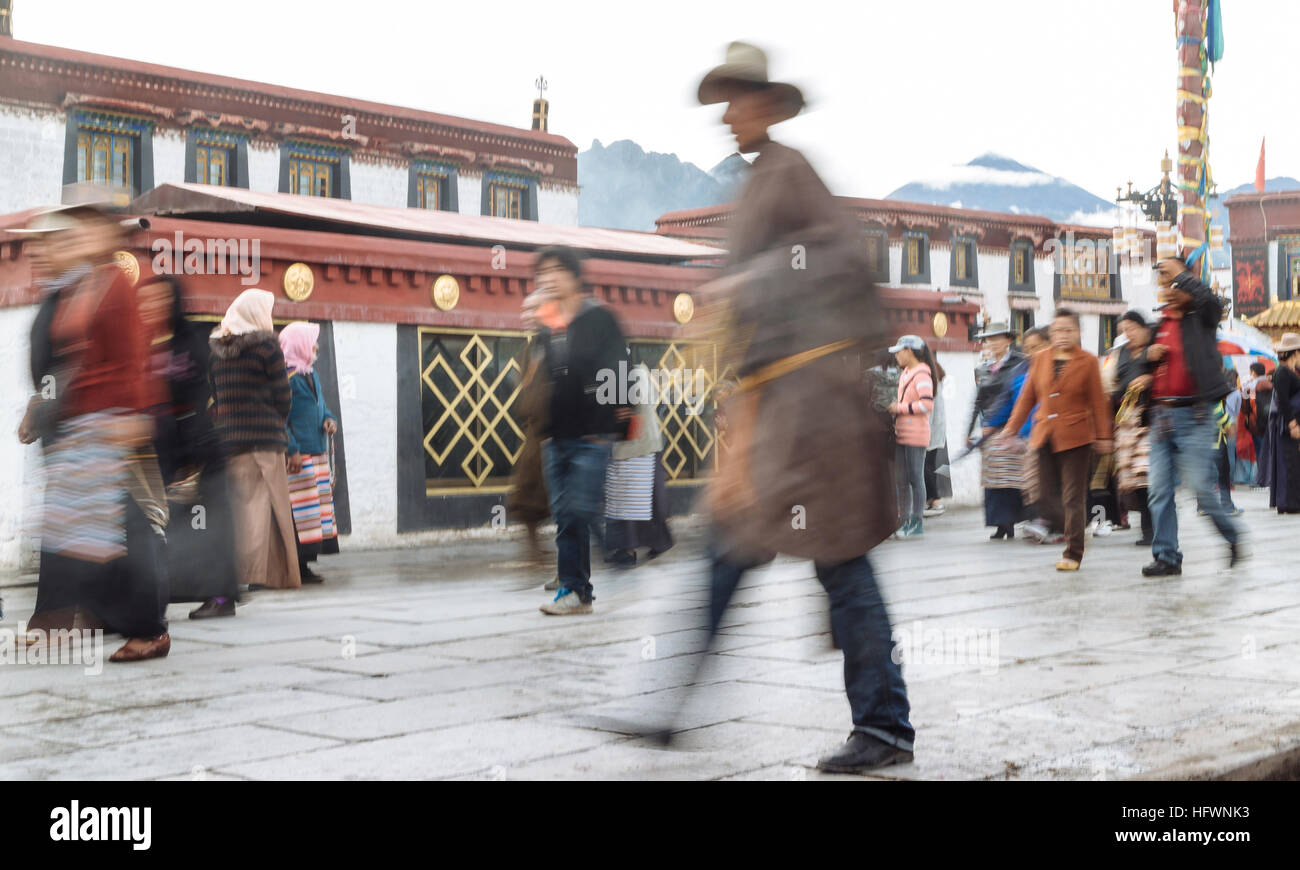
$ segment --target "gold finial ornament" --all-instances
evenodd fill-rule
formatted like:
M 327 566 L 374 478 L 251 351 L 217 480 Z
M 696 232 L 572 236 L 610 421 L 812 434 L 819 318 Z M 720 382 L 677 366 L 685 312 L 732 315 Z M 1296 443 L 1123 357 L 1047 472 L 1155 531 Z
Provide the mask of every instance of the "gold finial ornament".
M 946 316 L 943 312 L 936 312 L 932 320 L 932 328 L 935 336 L 939 338 L 944 338 L 948 330 L 948 320 Z
M 306 300 L 314 290 L 314 276 L 312 270 L 306 263 L 297 262 L 290 265 L 286 270 L 283 278 L 282 285 L 286 296 L 293 301 L 299 302 Z
M 678 294 L 675 298 L 673 304 L 673 313 L 676 320 L 681 324 L 685 324 L 692 320 L 695 310 L 694 302 L 690 294 L 684 292 Z
M 128 251 L 122 250 L 114 251 L 113 258 L 115 263 L 128 277 L 133 286 L 138 282 L 140 275 L 140 270 L 139 263 L 136 257 Z
M 460 292 L 459 284 L 456 278 L 447 274 L 442 274 L 434 282 L 431 289 L 431 296 L 433 303 L 439 310 L 446 311 L 452 310 L 458 304 Z

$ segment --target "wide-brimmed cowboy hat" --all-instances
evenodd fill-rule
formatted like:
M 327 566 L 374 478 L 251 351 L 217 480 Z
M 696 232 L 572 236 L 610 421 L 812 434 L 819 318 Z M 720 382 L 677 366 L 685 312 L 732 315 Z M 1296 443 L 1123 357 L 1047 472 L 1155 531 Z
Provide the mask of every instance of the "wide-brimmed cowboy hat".
M 994 322 L 987 325 L 981 332 L 976 335 L 977 340 L 1001 335 L 1012 336 L 1014 333 L 1006 322 Z
M 730 101 L 736 93 L 756 89 L 768 91 L 779 98 L 781 120 L 795 116 L 805 106 L 805 100 L 799 88 L 792 84 L 772 81 L 768 79 L 768 61 L 765 51 L 751 44 L 737 41 L 727 47 L 724 63 L 712 69 L 704 76 L 698 88 L 698 98 L 701 104 L 708 105 Z
M 1280 354 L 1300 350 L 1300 333 L 1290 332 L 1286 332 L 1281 337 L 1274 345 L 1274 350 Z
M 65 204 L 46 208 L 33 215 L 23 227 L 8 229 L 10 233 L 32 236 L 42 236 L 63 231 L 77 226 L 84 221 L 96 218 L 117 223 L 125 234 L 138 229 L 150 229 L 150 221 L 145 218 L 134 218 L 120 219 L 106 210 L 100 202 L 92 204 Z

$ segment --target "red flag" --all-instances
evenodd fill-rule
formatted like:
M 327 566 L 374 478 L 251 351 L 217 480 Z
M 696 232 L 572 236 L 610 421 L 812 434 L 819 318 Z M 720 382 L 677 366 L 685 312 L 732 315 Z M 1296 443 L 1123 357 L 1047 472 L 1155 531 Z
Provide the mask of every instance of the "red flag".
M 1261 149 L 1256 172 L 1256 176 L 1254 186 L 1256 191 L 1262 193 L 1265 189 L 1265 141 L 1263 137 L 1261 140 Z

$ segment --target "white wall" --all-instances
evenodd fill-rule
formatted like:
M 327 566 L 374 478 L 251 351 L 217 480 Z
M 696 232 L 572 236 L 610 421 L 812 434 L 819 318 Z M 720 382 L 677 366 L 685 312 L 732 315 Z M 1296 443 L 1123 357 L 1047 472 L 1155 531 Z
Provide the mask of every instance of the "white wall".
M 278 145 L 274 144 L 249 142 L 248 150 L 249 190 L 267 193 L 274 193 L 278 191 L 280 161 Z
M 348 490 L 352 532 L 345 538 L 355 546 L 367 548 L 390 546 L 397 543 L 397 400 L 394 374 L 397 370 L 397 329 L 396 325 L 334 321 L 332 325 L 342 420 L 345 427 Z
M 468 173 L 461 171 L 458 175 L 458 210 L 460 214 L 475 215 L 480 215 L 482 206 L 482 184 L 483 178 L 481 174 Z
M 61 114 L 35 114 L 16 107 L 0 105 L 0 168 L 3 172 L 3 181 L 0 185 L 0 214 L 8 214 L 40 206 L 59 204 L 62 194 L 66 118 Z
M 154 182 L 155 186 L 172 183 L 183 183 L 185 179 L 185 140 L 183 132 L 172 130 L 155 130 L 153 137 L 153 152 Z
M 351 201 L 378 206 L 406 207 L 408 203 L 409 169 L 407 165 L 389 162 L 375 163 L 352 161 L 350 165 L 350 185 Z
M 950 461 L 965 451 L 966 427 L 969 422 L 975 399 L 974 372 L 978 357 L 976 352 L 939 352 L 936 357 L 946 373 L 941 388 L 944 404 L 948 454 Z M 953 495 L 948 503 L 967 506 L 982 504 L 982 489 L 980 485 L 980 459 L 976 454 L 950 464 Z
M 21 445 L 15 435 L 32 391 L 29 360 L 29 335 L 36 306 L 0 308 L 0 492 L 7 494 L 0 502 L 0 572 L 10 572 L 33 565 L 32 557 L 37 543 L 35 535 L 39 526 L 42 488 L 39 445 Z
M 577 189 L 556 189 L 538 188 L 538 219 L 540 223 L 567 225 L 578 225 L 578 203 L 579 193 Z

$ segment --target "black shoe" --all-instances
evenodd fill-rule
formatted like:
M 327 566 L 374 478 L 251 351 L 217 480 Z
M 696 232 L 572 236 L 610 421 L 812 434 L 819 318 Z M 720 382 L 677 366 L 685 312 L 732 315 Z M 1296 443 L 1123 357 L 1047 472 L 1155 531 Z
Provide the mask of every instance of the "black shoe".
M 1142 572 L 1143 576 L 1162 576 L 1181 575 L 1181 566 L 1172 564 L 1159 559 L 1157 559 L 1142 568 Z
M 199 607 L 189 613 L 189 619 L 200 619 L 231 616 L 235 616 L 235 603 L 232 599 L 221 597 L 214 597 L 206 601 Z
M 302 563 L 300 567 L 300 579 L 303 584 L 315 584 L 322 583 L 324 578 L 320 575 L 314 572 L 307 563 Z
M 637 563 L 637 557 L 635 551 L 623 549 L 614 551 L 605 557 L 607 563 L 619 568 L 627 568 L 634 567 Z
M 1000 540 L 1007 536 L 1005 526 L 997 526 L 995 532 L 990 536 L 989 540 Z
M 1233 543 L 1229 545 L 1229 568 L 1233 568 L 1245 558 L 1239 543 Z
M 1153 542 L 1152 539 L 1146 538 L 1142 538 L 1136 541 L 1135 540 L 1135 545 L 1141 547 L 1147 547 L 1151 546 Z
M 896 747 L 863 732 L 854 731 L 843 746 L 819 760 L 817 766 L 820 770 L 838 773 L 856 773 L 901 763 L 910 763 L 913 759 L 913 753 Z

